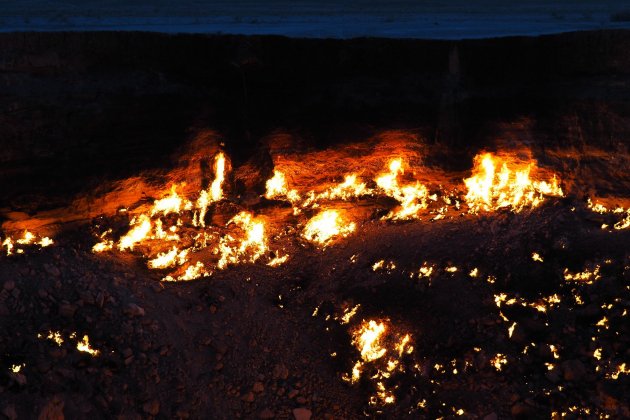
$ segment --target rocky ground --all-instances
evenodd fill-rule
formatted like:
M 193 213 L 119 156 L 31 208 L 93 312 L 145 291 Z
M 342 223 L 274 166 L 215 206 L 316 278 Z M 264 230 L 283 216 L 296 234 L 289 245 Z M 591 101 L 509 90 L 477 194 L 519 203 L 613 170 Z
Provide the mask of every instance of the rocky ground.
M 24 246 L 24 254 L 0 255 L 0 414 L 8 418 L 331 418 L 541 418 L 629 417 L 630 361 L 627 314 L 630 304 L 630 229 L 612 229 L 621 215 L 589 210 L 587 197 L 628 204 L 629 187 L 627 138 L 630 133 L 628 32 L 573 33 L 554 37 L 448 42 L 381 40 L 331 41 L 257 37 L 214 37 L 111 33 L 3 34 L 0 38 L 0 171 L 2 236 L 35 220 L 30 229 L 54 229 L 51 247 Z M 259 199 L 276 164 L 322 168 L 335 150 L 335 183 L 352 160 L 353 143 L 363 145 L 361 151 L 383 151 L 393 138 L 379 135 L 401 129 L 423 178 L 460 185 L 470 173 L 473 156 L 484 149 L 528 148 L 540 165 L 559 174 L 566 197 L 549 198 L 539 207 L 515 213 L 505 209 L 477 215 L 452 211 L 442 220 L 383 221 L 392 200 L 358 200 L 343 204 L 362 215 L 355 232 L 323 249 L 300 238 L 297 228 L 270 241 L 291 256 L 285 265 L 241 264 L 192 282 L 162 282 L 165 273 L 148 269 L 140 251 L 92 253 L 102 226 L 128 227 L 126 216 L 116 215 L 119 208 L 150 203 L 167 190 L 164 179 L 203 184 L 211 171 L 207 164 L 179 159 L 192 138 L 216 137 L 231 160 L 234 173 L 227 198 L 218 205 L 230 210 L 247 208 L 265 215 L 292 213 L 288 204 Z M 396 368 L 385 378 L 380 362 L 365 362 L 360 381 L 346 381 L 360 357 L 354 333 L 369 320 L 388 326 L 388 355 L 398 354 Z M 384 155 L 355 162 L 356 168 L 382 169 Z M 310 177 L 296 172 L 295 179 L 333 182 L 322 170 Z M 392 344 L 408 334 L 410 340 L 401 352 Z
M 560 199 L 532 212 L 514 214 L 509 212 L 434 222 L 386 223 L 377 220 L 365 222 L 358 233 L 323 251 L 305 243 L 295 243 L 289 264 L 276 268 L 258 265 L 238 266 L 192 283 L 164 283 L 134 255 L 92 253 L 93 238 L 80 225 L 63 233 L 51 247 L 2 258 L 0 266 L 2 330 L 2 413 L 9 418 L 91 417 L 232 418 L 358 418 L 367 414 L 394 417 L 538 417 L 561 413 L 578 418 L 606 415 L 624 417 L 630 414 L 625 396 L 630 389 L 630 375 L 622 373 L 612 380 L 611 374 L 630 357 L 627 312 L 630 307 L 628 231 L 602 231 L 601 218 L 574 202 Z M 358 356 L 349 334 L 362 320 L 388 319 L 393 328 L 412 335 L 414 351 L 405 361 L 408 371 L 393 376 L 387 386 L 397 387 L 395 404 L 368 404 L 375 386 L 367 377 L 354 386 L 342 380 Z M 600 276 L 590 284 L 564 280 L 563 271 L 579 272 L 599 264 Z M 362 305 L 348 325 L 335 320 L 348 305 Z M 76 349 L 76 341 L 88 334 L 91 347 L 101 352 L 96 357 Z M 428 278 L 409 278 L 425 262 L 436 269 Z M 382 259 L 394 262 L 395 268 L 373 271 L 372 264 Z M 497 296 L 503 293 L 519 302 L 497 308 Z M 508 361 L 499 371 L 491 361 L 499 353 Z M 59 345 L 46 336 L 58 331 L 64 341 Z M 537 302 L 545 305 L 545 313 L 529 305 Z M 23 366 L 16 374 L 9 369 L 17 364 Z M 544 262 L 531 260 L 536 251 Z

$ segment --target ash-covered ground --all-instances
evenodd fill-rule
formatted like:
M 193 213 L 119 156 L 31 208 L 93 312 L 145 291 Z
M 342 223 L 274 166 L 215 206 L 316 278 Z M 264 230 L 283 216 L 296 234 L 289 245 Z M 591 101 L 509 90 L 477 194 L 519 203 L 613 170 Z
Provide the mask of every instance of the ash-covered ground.
M 4 244 L 0 258 L 0 413 L 8 418 L 365 418 L 556 418 L 629 417 L 630 231 L 625 223 L 629 187 L 627 138 L 630 134 L 628 33 L 598 32 L 553 37 L 455 42 L 375 40 L 336 41 L 128 34 L 10 34 L 0 37 L 2 149 L 0 153 L 2 239 L 13 237 L 12 255 Z M 262 217 L 268 228 L 268 249 L 255 263 L 239 260 L 194 281 L 162 282 L 171 270 L 149 269 L 146 255 L 169 250 L 147 242 L 132 249 L 93 252 L 93 246 L 105 237 L 117 242 L 130 230 L 133 217 L 146 213 L 177 184 L 179 195 L 193 200 L 217 178 L 213 160 L 220 149 L 229 159 L 221 198 L 209 205 L 204 227 L 194 226 L 191 212 L 184 216 L 178 232 L 187 237 L 204 229 L 220 235 L 234 234 L 227 222 L 242 210 Z M 532 163 L 532 179 L 558 177 L 563 194 L 549 195 L 536 207 L 468 211 L 465 180 L 475 174 L 474 156 L 486 151 L 511 154 Z M 378 193 L 331 203 L 356 223 L 353 231 L 324 245 L 307 240 L 302 233 L 310 218 L 326 207 L 303 209 L 296 215 L 286 197 L 265 199 L 265 185 L 277 169 L 286 174 L 287 184 L 302 194 L 315 186 L 335 186 L 351 171 Z M 403 185 L 421 183 L 440 198 L 408 220 L 386 220 L 402 203 L 374 180 L 394 158 L 403 158 L 405 171 L 395 178 Z M 54 240 L 49 246 L 18 244 L 25 229 Z M 163 214 L 164 228 L 177 223 L 178 215 Z M 288 254 L 285 264 L 270 267 L 266 263 Z M 361 341 L 359 331 L 380 338 Z

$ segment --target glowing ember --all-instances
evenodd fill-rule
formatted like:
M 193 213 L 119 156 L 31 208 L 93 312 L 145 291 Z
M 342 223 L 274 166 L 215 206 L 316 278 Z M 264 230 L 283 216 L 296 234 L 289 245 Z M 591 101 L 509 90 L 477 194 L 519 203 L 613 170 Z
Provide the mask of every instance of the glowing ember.
M 544 196 L 564 196 L 555 174 L 551 181 L 534 181 L 530 179 L 530 170 L 535 167 L 535 162 L 527 165 L 519 165 L 499 158 L 490 153 L 475 156 L 472 176 L 464 180 L 468 192 L 465 199 L 472 213 L 482 210 L 488 211 L 503 208 L 510 208 L 515 211 L 520 211 L 527 207 L 536 207 L 544 200 Z M 501 168 L 498 172 L 497 166 Z
M 354 222 L 348 223 L 344 222 L 341 216 L 337 210 L 326 210 L 321 212 L 309 220 L 304 229 L 303 236 L 308 240 L 323 245 L 327 245 L 336 237 L 340 236 L 345 237 L 351 233 L 357 228 Z
M 428 206 L 427 200 L 429 196 L 427 188 L 418 182 L 411 184 L 400 186 L 398 182 L 398 175 L 404 173 L 401 159 L 395 159 L 389 162 L 389 172 L 383 174 L 376 178 L 376 184 L 386 195 L 395 199 L 400 205 L 400 209 L 391 212 L 384 218 L 396 220 L 404 220 L 418 217 L 417 213 L 422 209 L 426 209 Z

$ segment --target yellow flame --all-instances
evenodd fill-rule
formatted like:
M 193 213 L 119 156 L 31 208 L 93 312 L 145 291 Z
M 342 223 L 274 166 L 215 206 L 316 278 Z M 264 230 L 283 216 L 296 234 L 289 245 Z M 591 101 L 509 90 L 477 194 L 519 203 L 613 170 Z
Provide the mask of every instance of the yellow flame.
M 94 357 L 99 355 L 99 351 L 94 349 L 90 346 L 89 339 L 88 335 L 84 335 L 81 341 L 78 341 L 76 347 L 78 351 L 84 352 L 88 353 Z
M 389 172 L 382 174 L 375 179 L 376 184 L 386 195 L 395 199 L 400 205 L 400 209 L 391 212 L 384 218 L 396 220 L 404 220 L 418 217 L 417 213 L 422 209 L 426 209 L 428 206 L 427 200 L 429 196 L 427 188 L 418 182 L 401 186 L 398 182 L 398 175 L 404 173 L 401 159 L 392 159 L 389 164 Z
M 148 262 L 148 266 L 153 269 L 162 269 L 170 267 L 177 265 L 181 265 L 185 263 L 187 259 L 188 250 L 179 251 L 177 247 L 174 246 L 169 252 L 159 253 L 157 257 L 153 259 Z
M 245 232 L 246 236 L 241 242 L 238 248 L 230 245 L 235 239 L 230 235 L 225 235 L 221 240 L 218 247 L 220 254 L 220 258 L 217 264 L 217 268 L 222 269 L 226 268 L 230 264 L 236 264 L 242 261 L 254 262 L 267 252 L 268 248 L 265 233 L 265 227 L 263 222 L 254 218 L 251 213 L 243 211 L 232 218 L 227 225 L 234 224 L 240 228 Z
M 170 213 L 180 213 L 182 206 L 183 202 L 182 198 L 178 195 L 176 189 L 176 185 L 172 185 L 170 195 L 161 199 L 155 201 L 153 207 L 151 211 L 152 216 L 156 214 L 161 213 L 164 215 L 168 215 Z
M 2 244 L 2 246 L 6 247 L 7 249 L 7 256 L 13 255 L 12 254 L 13 252 L 12 251 L 14 247 L 13 241 L 12 241 L 11 237 L 6 237 Z
M 211 185 L 209 190 L 202 190 L 197 200 L 196 205 L 199 212 L 195 214 L 193 225 L 205 227 L 205 217 L 210 203 L 218 201 L 223 198 L 223 193 L 222 186 L 225 179 L 225 156 L 223 153 L 219 153 L 215 158 L 214 171 L 215 169 L 215 177 Z
M 324 245 L 326 245 L 332 241 L 335 237 L 340 236 L 345 237 L 351 233 L 357 228 L 354 222 L 348 223 L 345 222 L 337 210 L 326 210 L 321 212 L 309 220 L 306 225 L 303 232 L 303 237 L 310 241 Z
M 129 232 L 120 238 L 118 245 L 119 250 L 123 251 L 127 249 L 133 250 L 134 246 L 145 239 L 149 234 L 152 228 L 151 221 L 147 215 L 142 214 L 136 218 L 133 218 L 130 223 L 131 228 Z
M 352 318 L 353 317 L 355 316 L 359 309 L 361 305 L 359 304 L 358 304 L 351 308 L 346 308 L 342 317 L 341 318 L 341 324 L 348 324 Z
M 621 374 L 630 374 L 630 368 L 626 366 L 625 362 L 619 365 L 614 372 L 610 374 L 610 378 L 614 379 L 612 380 L 617 380 Z
M 378 323 L 371 319 L 369 322 L 364 324 L 355 332 L 353 344 L 356 344 L 360 351 L 362 359 L 367 362 L 369 362 L 380 358 L 384 356 L 387 350 L 380 345 L 381 338 L 386 329 L 386 328 L 383 322 Z
M 581 272 L 573 273 L 569 272 L 568 268 L 565 268 L 563 273 L 565 281 L 571 281 L 584 282 L 590 285 L 594 280 L 598 280 L 601 278 L 600 271 L 600 266 L 596 265 L 593 270 L 588 269 L 588 268 Z
M 27 230 L 26 230 L 22 238 L 15 240 L 19 244 L 25 245 L 30 244 L 34 241 L 35 237 L 35 235 Z
M 26 365 L 27 364 L 14 365 L 16 364 L 12 365 L 10 369 L 12 373 L 19 373 L 23 367 L 24 368 Z
M 507 162 L 489 153 L 475 156 L 472 177 L 463 180 L 468 190 L 465 198 L 472 213 L 481 210 L 489 211 L 501 208 L 510 208 L 515 211 L 519 211 L 527 207 L 536 207 L 544 200 L 544 196 L 564 196 L 555 174 L 551 181 L 534 181 L 530 179 L 530 172 L 535 163 L 531 163 L 524 168 L 516 169 L 510 169 Z M 499 164 L 501 169 L 497 171 Z
M 223 153 L 219 153 L 215 159 L 215 178 L 211 185 L 210 191 L 211 193 L 210 195 L 213 201 L 219 201 L 223 196 L 222 185 L 225 179 L 225 156 Z
M 289 256 L 290 255 L 284 255 L 282 256 L 277 256 L 271 259 L 267 264 L 269 266 L 273 267 L 277 267 L 283 264 L 288 260 Z
M 507 364 L 507 360 L 506 356 L 500 353 L 494 356 L 491 360 L 491 364 L 497 371 L 501 371 L 503 366 Z

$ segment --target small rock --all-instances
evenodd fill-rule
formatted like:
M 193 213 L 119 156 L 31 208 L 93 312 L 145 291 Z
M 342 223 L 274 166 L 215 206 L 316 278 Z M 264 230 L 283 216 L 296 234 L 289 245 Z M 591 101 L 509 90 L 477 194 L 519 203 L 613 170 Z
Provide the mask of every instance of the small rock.
M 61 275 L 61 271 L 55 266 L 48 264 L 44 264 L 44 268 L 46 272 L 50 275 L 54 277 L 58 277 Z
M 16 420 L 18 417 L 14 405 L 8 405 L 2 410 L 2 414 L 7 418 L 10 420 Z
M 253 392 L 249 392 L 245 394 L 241 397 L 242 402 L 243 401 L 248 402 L 250 403 L 254 401 L 254 396 Z
M 568 381 L 578 381 L 586 374 L 586 370 L 582 362 L 576 359 L 568 360 L 562 363 L 564 379 Z
M 512 416 L 516 418 L 534 418 L 534 413 L 535 415 L 533 408 L 526 404 L 521 402 L 519 402 L 512 406 L 511 411 Z
M 255 382 L 253 386 L 252 391 L 255 393 L 260 393 L 264 391 L 264 385 L 260 382 Z
M 306 408 L 297 408 L 292 410 L 295 420 L 310 420 L 312 414 L 311 410 L 310 410 Z
M 274 367 L 273 374 L 274 378 L 286 380 L 289 376 L 289 372 L 287 368 L 283 364 L 279 364 Z
M 15 287 L 15 282 L 12 280 L 7 280 L 4 284 L 4 288 L 5 290 L 10 291 L 14 289 Z
M 302 396 L 298 396 L 296 400 L 298 404 L 306 404 L 307 400 Z
M 293 399 L 295 397 L 299 394 L 299 391 L 294 389 L 292 389 L 287 395 L 289 399 Z
M 65 403 L 59 396 L 55 396 L 50 399 L 42 409 L 39 414 L 38 419 L 41 420 L 64 420 L 64 415 L 63 411 Z
M 259 413 L 259 418 L 262 419 L 271 419 L 275 417 L 275 413 L 269 409 L 268 408 L 263 410 Z
M 145 312 L 143 308 L 135 304 L 131 303 L 125 307 L 124 312 L 127 316 L 131 318 L 136 317 L 141 317 L 145 315 Z
M 75 305 L 69 304 L 63 304 L 59 306 L 59 315 L 60 315 L 66 318 L 72 318 L 76 312 L 77 308 Z
M 159 413 L 160 408 L 160 404 L 158 400 L 154 399 L 153 400 L 147 401 L 143 406 L 143 411 L 148 414 L 155 416 Z
M 484 417 L 483 420 L 498 420 L 498 415 L 494 412 L 492 412 Z

